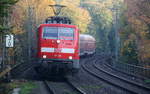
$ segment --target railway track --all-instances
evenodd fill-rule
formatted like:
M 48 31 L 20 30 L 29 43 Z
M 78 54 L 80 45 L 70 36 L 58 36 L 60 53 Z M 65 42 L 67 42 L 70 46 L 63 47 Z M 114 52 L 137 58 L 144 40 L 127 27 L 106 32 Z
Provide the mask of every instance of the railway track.
M 13 77 L 18 76 L 28 69 L 29 68 L 30 68 L 32 64 L 28 63 L 20 63 L 12 67 L 10 67 L 10 66 L 5 68 L 4 70 L 0 72 L 0 78 L 5 77 L 6 74 L 8 76 L 4 79 L 10 80 L 12 76 Z
M 104 65 L 102 66 L 97 63 L 97 65 L 95 61 L 95 66 L 97 69 L 101 69 L 98 67 L 102 67 L 102 70 L 103 68 L 105 72 L 107 68 L 107 71 L 109 71 L 114 74 L 118 73 L 117 74 L 116 76 L 120 76 L 120 78 L 121 78 L 128 81 L 129 82 L 133 83 L 139 86 L 146 87 L 144 88 L 150 89 L 150 86 L 145 84 L 143 81 L 146 79 L 147 79 L 149 78 L 145 78 L 143 77 L 130 74 L 127 73 L 119 70 L 113 67 L 106 62 L 102 64 Z
M 44 81 L 44 83 L 47 89 L 50 94 L 86 94 L 86 93 L 76 86 L 71 83 L 68 79 L 64 79 L 66 80 L 63 82 L 56 82 Z
M 128 88 L 127 89 L 132 91 L 136 93 L 145 94 L 149 94 L 150 88 L 146 87 L 141 84 L 139 84 L 127 79 L 119 76 L 111 73 L 107 71 L 103 68 L 97 66 L 95 62 L 93 66 L 98 70 L 101 71 L 110 76 L 114 77 L 114 78 L 126 83 L 128 85 L 125 85 L 130 87 Z M 105 68 L 106 68 L 106 67 L 105 66 Z M 132 88 L 132 89 L 131 90 L 131 88 Z
M 83 69 L 87 72 L 95 77 L 108 83 L 112 85 L 128 92 L 132 94 L 149 94 L 149 90 L 150 92 L 149 88 L 146 88 L 142 86 L 140 86 L 127 80 L 125 80 L 125 79 L 115 75 L 110 72 L 106 71 L 100 67 L 99 68 L 96 64 L 97 61 L 98 63 L 100 59 L 95 59 L 94 63 L 91 64 L 90 67 L 88 65 L 87 67 L 87 63 L 82 65 Z M 104 60 L 104 58 L 100 60 L 103 62 L 102 60 Z M 91 67 L 92 67 L 92 69 L 90 68 Z M 92 70 L 93 69 L 95 70 Z
M 145 84 L 143 85 L 148 86 L 144 81 L 144 80 L 148 80 L 149 78 L 138 75 L 134 75 L 136 74 L 126 72 L 117 68 L 115 68 L 111 65 L 106 62 L 104 65 L 105 66 L 108 68 L 110 69 L 108 70 L 112 70 L 124 75 L 128 76 L 129 78 L 128 79 L 136 81 L 138 83 Z
M 99 64 L 98 65 L 102 67 L 105 67 L 102 69 L 105 69 L 106 71 L 106 69 L 112 73 L 114 74 L 118 74 L 117 75 L 122 77 L 136 84 L 141 85 L 142 85 L 142 86 L 147 88 L 148 86 L 150 89 L 150 85 L 145 82 L 145 80 L 149 80 L 149 78 L 139 75 L 134 75 L 136 74 L 126 72 L 120 69 L 114 67 L 110 64 L 110 60 L 113 58 L 109 58 L 112 56 L 108 56 L 108 58 L 104 60 L 104 62 L 100 63 L 104 65 L 102 66 Z
M 33 63 L 21 63 L 16 66 L 11 69 L 13 70 L 10 70 L 12 78 L 13 77 L 17 77 L 21 75 L 23 75 L 23 73 L 33 66 Z

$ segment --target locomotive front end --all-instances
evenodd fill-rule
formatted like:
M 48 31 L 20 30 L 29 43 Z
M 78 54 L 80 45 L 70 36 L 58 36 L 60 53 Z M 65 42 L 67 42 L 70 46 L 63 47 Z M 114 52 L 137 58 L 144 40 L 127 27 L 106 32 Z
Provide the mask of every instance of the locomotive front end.
M 71 70 L 72 71 L 78 71 L 79 67 L 79 35 L 77 27 L 75 25 L 63 24 L 42 24 L 39 28 L 38 34 L 39 33 L 38 39 L 39 37 L 38 44 L 38 57 L 40 60 L 42 66 L 47 67 L 51 70 L 55 69 L 58 70 L 63 71 L 61 70 L 67 71 L 67 72 Z

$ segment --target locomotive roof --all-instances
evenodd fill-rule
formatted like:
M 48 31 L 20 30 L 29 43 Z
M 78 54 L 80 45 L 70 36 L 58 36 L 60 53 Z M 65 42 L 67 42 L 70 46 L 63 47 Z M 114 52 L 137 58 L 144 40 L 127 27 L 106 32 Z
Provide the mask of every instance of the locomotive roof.
M 77 26 L 68 24 L 57 24 L 59 23 L 55 24 L 47 24 L 43 23 L 45 24 L 41 24 L 37 27 L 39 28 L 40 27 L 52 26 L 50 27 L 64 27 L 77 28 Z
M 52 17 L 48 17 L 45 21 L 46 24 L 50 24 L 54 23 L 55 25 L 55 23 L 60 24 L 71 24 L 71 22 L 72 22 L 70 18 L 66 17 L 58 16 L 50 16 Z
M 95 41 L 95 38 L 93 36 L 86 34 L 80 34 L 80 40 L 93 41 Z

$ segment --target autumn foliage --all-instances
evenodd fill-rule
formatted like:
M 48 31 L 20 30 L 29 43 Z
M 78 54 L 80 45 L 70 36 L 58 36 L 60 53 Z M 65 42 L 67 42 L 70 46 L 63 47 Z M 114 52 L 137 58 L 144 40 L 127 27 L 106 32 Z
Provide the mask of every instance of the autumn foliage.
M 127 19 L 127 23 L 129 23 L 125 26 L 128 27 L 126 26 L 130 27 L 129 26 L 131 27 L 127 29 L 131 31 L 131 33 L 130 31 L 127 38 L 124 42 L 124 46 L 126 42 L 130 40 L 133 40 L 133 38 L 129 36 L 134 35 L 135 37 L 134 41 L 136 42 L 137 53 L 138 55 L 138 59 L 140 63 L 140 65 L 149 66 L 150 64 L 150 35 L 150 11 L 149 13 L 150 7 L 150 1 L 148 0 L 125 0 L 125 3 L 127 7 L 127 11 L 126 9 L 125 15 Z M 127 32 L 124 27 L 124 31 L 122 32 Z
M 63 8 L 59 16 L 66 16 L 72 19 L 73 24 L 78 26 L 80 31 L 80 33 L 87 33 L 92 35 L 96 38 L 97 42 L 97 48 L 100 49 L 100 52 L 115 54 L 116 47 L 120 47 L 119 48 L 118 54 L 124 62 L 139 65 L 149 66 L 150 64 L 150 11 L 149 13 L 150 7 L 150 1 L 148 0 L 19 0 L 12 8 L 12 10 L 10 18 L 10 23 L 13 27 L 10 31 L 15 34 L 18 38 L 19 43 L 18 44 L 22 50 L 23 51 L 24 51 L 23 46 L 25 50 L 29 47 L 26 46 L 30 44 L 26 42 L 30 34 L 30 36 L 33 40 L 31 41 L 31 45 L 34 46 L 35 37 L 36 35 L 36 31 L 38 27 L 41 23 L 44 23 L 45 19 L 50 16 L 54 16 L 54 15 L 52 8 L 48 6 L 50 5 L 59 4 L 64 5 L 67 7 Z M 115 33 L 118 32 L 120 40 L 121 41 L 117 44 L 116 45 Z M 27 31 L 31 33 L 28 35 Z M 2 27 L 0 23 L 0 28 Z M 15 0 L 10 0 L 13 1 L 17 1 Z

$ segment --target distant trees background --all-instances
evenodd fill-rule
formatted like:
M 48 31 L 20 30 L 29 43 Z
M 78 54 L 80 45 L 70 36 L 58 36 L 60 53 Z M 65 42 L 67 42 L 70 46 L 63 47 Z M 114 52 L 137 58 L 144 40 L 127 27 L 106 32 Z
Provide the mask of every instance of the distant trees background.
M 12 24 L 11 26 L 10 21 L 12 10 L 12 6 L 19 0 L 0 0 L 0 59 L 4 61 L 3 59 L 5 58 L 5 53 L 4 55 L 5 52 L 4 50 L 5 44 L 4 45 L 5 41 L 4 39 L 6 34 L 10 33 L 10 32 L 12 28 Z M 0 69 L 3 65 L 3 64 L 0 60 L 1 64 L 0 62 Z M 9 49 L 8 52 L 10 53 L 9 51 L 12 49 Z M 12 53 L 14 52 L 10 52 Z M 9 54 L 11 55 L 13 54 Z
M 16 4 L 16 0 L 0 0 L 0 31 L 4 31 L 4 29 L 8 29 L 4 25 L 4 23 L 9 21 L 9 25 L 8 23 L 6 24 L 14 27 L 8 30 L 15 34 L 16 38 L 16 44 L 17 49 L 20 49 L 20 53 L 26 53 L 26 57 L 28 56 L 33 57 L 28 53 L 35 53 L 32 49 L 36 49 L 35 44 L 36 38 L 36 34 L 38 26 L 39 25 L 44 22 L 45 19 L 50 16 L 54 16 L 52 9 L 48 5 L 60 4 L 68 6 L 62 10 L 59 16 L 66 16 L 72 18 L 73 24 L 78 26 L 81 33 L 85 33 L 93 35 L 96 39 L 97 43 L 97 49 L 98 53 L 105 53 L 113 55 L 117 54 L 118 58 L 123 62 L 148 67 L 150 66 L 150 11 L 149 13 L 150 7 L 150 0 L 19 0 Z M 11 9 L 11 14 L 8 21 L 7 14 Z M 11 5 L 15 4 L 10 10 L 10 3 Z M 8 6 L 4 3 L 8 2 Z
M 124 17 L 123 15 L 121 21 L 124 23 L 121 28 L 122 29 L 120 33 L 120 37 L 122 38 L 122 48 L 121 48 L 123 53 L 122 54 L 121 52 L 122 56 L 127 57 L 130 55 L 128 54 L 132 54 L 132 57 L 127 59 L 128 60 L 133 60 L 133 59 L 139 62 L 138 64 L 141 65 L 145 67 L 150 67 L 150 36 L 150 11 L 149 13 L 150 5 L 150 1 L 148 0 L 125 0 L 125 4 L 126 8 L 124 12 Z M 124 52 L 124 51 L 128 49 L 131 50 L 130 53 L 125 55 Z M 131 48 L 130 44 L 134 44 L 133 48 L 132 46 Z M 130 62 L 133 63 L 135 62 Z
M 11 6 L 15 4 L 17 1 L 18 0 L 1 0 L 0 3 L 0 32 L 1 34 L 3 30 L 9 29 L 8 26 L 9 22 L 8 21 L 10 20 L 6 20 L 11 16 L 9 15 L 11 11 Z

